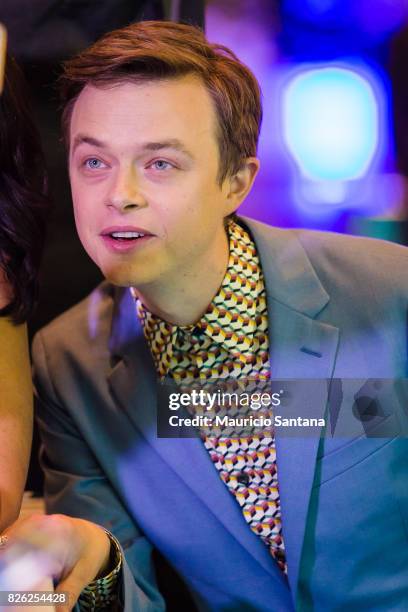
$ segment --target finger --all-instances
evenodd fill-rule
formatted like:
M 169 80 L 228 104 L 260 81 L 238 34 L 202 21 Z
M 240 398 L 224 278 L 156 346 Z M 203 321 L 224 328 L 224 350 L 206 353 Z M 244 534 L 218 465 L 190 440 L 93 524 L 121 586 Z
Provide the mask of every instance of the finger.
M 71 612 L 75 606 L 78 600 L 79 594 L 67 591 L 67 588 L 61 589 L 59 587 L 55 589 L 55 593 L 59 593 L 64 592 L 67 596 L 65 603 L 58 603 L 55 607 L 55 612 Z
M 79 561 L 73 569 L 58 585 L 56 589 L 56 593 L 67 592 L 69 595 L 69 606 L 61 606 L 61 612 L 65 612 L 72 609 L 76 603 L 82 591 L 93 579 L 93 577 L 89 570 L 87 558 Z
M 66 603 L 62 604 L 57 604 L 55 607 L 55 612 L 71 612 L 75 606 L 78 598 L 74 593 L 67 592 L 64 588 L 64 591 L 67 595 L 67 599 Z M 59 589 L 55 589 L 55 592 L 59 592 Z

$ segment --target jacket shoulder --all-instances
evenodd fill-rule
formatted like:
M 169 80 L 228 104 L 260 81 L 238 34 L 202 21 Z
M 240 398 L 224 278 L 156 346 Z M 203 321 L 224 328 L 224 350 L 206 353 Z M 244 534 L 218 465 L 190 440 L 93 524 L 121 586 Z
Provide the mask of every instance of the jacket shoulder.
M 362 253 L 370 256 L 386 258 L 400 258 L 408 262 L 408 248 L 400 244 L 376 238 L 325 231 L 302 229 L 294 229 L 293 232 L 307 250 L 312 249 L 317 246 L 327 252 L 338 252 L 345 256 L 352 256 L 357 253 Z
M 34 337 L 33 346 L 34 350 L 40 336 L 47 346 L 60 349 L 79 351 L 86 346 L 88 350 L 90 346 L 103 343 L 107 344 L 111 326 L 115 288 L 109 283 L 105 281 L 98 286 L 84 299 L 60 315 L 40 330 Z
M 306 311 L 315 315 L 322 302 L 322 290 L 330 299 L 331 304 L 352 312 L 370 310 L 382 316 L 386 312 L 406 312 L 408 301 L 408 248 L 398 244 L 378 239 L 305 229 L 282 229 L 266 225 L 250 219 L 243 218 L 244 223 L 252 233 L 261 256 L 263 267 L 269 281 L 271 296 L 295 309 L 305 309 L 305 303 L 309 304 Z M 316 295 L 320 299 L 316 303 Z
M 383 240 L 372 238 L 309 230 L 294 230 L 294 233 L 301 244 L 317 273 L 321 276 L 344 282 L 346 287 L 350 281 L 379 283 L 384 287 L 398 287 L 408 295 L 408 248 L 398 244 Z

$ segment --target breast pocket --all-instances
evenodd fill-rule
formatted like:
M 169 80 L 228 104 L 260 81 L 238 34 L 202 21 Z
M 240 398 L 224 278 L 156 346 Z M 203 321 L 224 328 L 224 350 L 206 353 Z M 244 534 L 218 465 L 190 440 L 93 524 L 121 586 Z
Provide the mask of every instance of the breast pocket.
M 320 443 L 316 466 L 317 481 L 316 485 L 321 485 L 364 461 L 401 435 L 401 429 L 400 422 L 397 415 L 393 413 L 389 415 L 380 421 L 365 434 L 355 437 L 345 437 L 331 438 L 325 437 Z

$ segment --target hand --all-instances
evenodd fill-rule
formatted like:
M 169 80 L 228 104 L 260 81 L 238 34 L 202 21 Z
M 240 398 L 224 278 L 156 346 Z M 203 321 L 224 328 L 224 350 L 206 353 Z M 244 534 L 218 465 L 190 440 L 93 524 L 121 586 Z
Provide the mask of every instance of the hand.
M 57 612 L 66 612 L 73 608 L 82 590 L 100 574 L 108 568 L 110 553 L 110 541 L 104 530 L 96 524 L 85 520 L 57 514 L 52 515 L 34 515 L 28 518 L 17 521 L 1 534 L 6 535 L 8 539 L 4 551 L 26 546 L 43 553 L 48 553 L 48 557 L 51 561 L 51 574 L 58 582 L 56 592 L 69 592 L 69 605 L 61 605 L 56 608 Z

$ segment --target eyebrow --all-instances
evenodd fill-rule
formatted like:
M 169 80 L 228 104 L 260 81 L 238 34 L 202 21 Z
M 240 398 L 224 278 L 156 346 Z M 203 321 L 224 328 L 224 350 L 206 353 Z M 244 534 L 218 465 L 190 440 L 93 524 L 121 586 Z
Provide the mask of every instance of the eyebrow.
M 193 160 L 193 156 L 179 139 L 174 138 L 158 142 L 149 142 L 143 143 L 140 147 L 140 151 L 159 151 L 163 149 L 175 149 Z M 102 149 L 108 148 L 108 144 L 95 138 L 94 137 L 82 134 L 78 134 L 73 141 L 72 150 L 73 154 L 77 147 L 83 144 L 87 144 Z
M 106 148 L 106 144 L 93 137 L 81 134 L 78 134 L 75 138 L 72 144 L 72 154 L 76 149 L 76 148 L 82 144 L 88 144 L 92 146 L 94 146 L 98 148 Z

